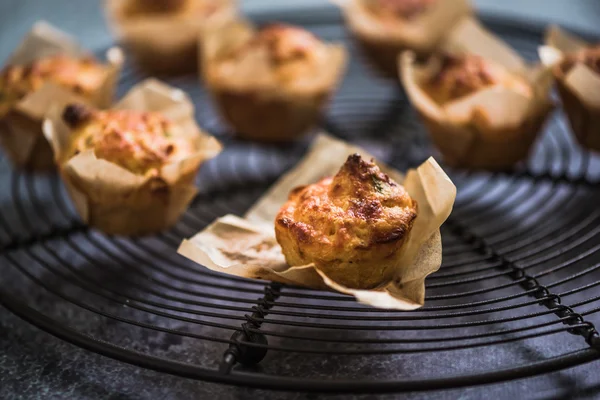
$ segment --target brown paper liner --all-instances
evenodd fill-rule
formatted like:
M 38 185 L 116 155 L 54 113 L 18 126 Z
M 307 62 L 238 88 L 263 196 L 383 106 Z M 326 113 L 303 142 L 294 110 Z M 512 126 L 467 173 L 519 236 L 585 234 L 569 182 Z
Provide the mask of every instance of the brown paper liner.
M 54 98 L 60 98 L 64 89 L 54 85 L 47 85 L 37 91 L 27 95 L 3 118 L 0 124 L 0 142 L 10 160 L 16 167 L 36 171 L 45 171 L 54 169 L 55 165 L 52 150 L 42 132 L 42 122 L 45 114 L 51 105 L 55 104 Z M 7 62 L 7 65 L 21 65 L 33 62 L 39 58 L 61 53 L 78 58 L 89 54 L 79 47 L 73 38 L 44 22 L 37 22 L 26 36 Z M 108 107 L 112 100 L 123 61 L 122 52 L 117 48 L 112 48 L 105 54 L 108 61 L 105 80 L 89 100 L 93 104 L 99 107 Z
M 561 76 L 563 74 L 557 74 L 556 77 L 558 91 L 562 102 L 563 108 L 566 114 L 573 132 L 578 142 L 585 148 L 600 152 L 600 108 L 585 104 L 583 100 L 568 86 L 564 82 Z
M 254 35 L 254 28 L 244 21 L 236 21 L 206 33 L 202 48 L 204 65 L 201 72 L 216 104 L 220 115 L 239 137 L 260 141 L 275 142 L 291 141 L 305 133 L 318 122 L 345 69 L 347 55 L 343 46 L 334 44 L 328 45 L 326 57 L 322 60 L 323 64 L 314 76 L 297 80 L 294 85 L 287 86 L 278 82 L 274 77 L 269 66 L 260 58 L 239 67 L 235 72 L 236 76 L 224 80 L 218 73 L 221 52 L 244 42 Z
M 217 155 L 221 149 L 220 144 L 213 138 L 203 133 L 195 123 L 192 102 L 183 92 L 153 79 L 149 79 L 132 88 L 128 93 L 114 108 L 123 109 L 160 112 L 180 128 L 176 130 L 193 142 L 197 151 L 187 158 L 162 167 L 156 177 L 137 175 L 113 163 L 95 157 L 94 152 L 90 150 L 79 154 L 60 165 L 61 176 L 80 216 L 84 222 L 109 234 L 136 236 L 157 233 L 175 224 L 197 192 L 194 182 L 194 177 L 203 162 Z M 44 131 L 54 150 L 56 160 L 64 160 L 64 151 L 69 147 L 71 131 L 62 121 L 61 116 L 63 107 L 52 109 L 44 124 Z M 61 103 L 69 103 L 68 99 L 62 98 Z
M 473 20 L 465 19 L 456 25 L 444 47 L 447 52 L 477 54 L 489 61 L 501 65 L 511 73 L 528 82 L 532 90 L 529 97 L 499 85 L 483 89 L 473 94 L 441 106 L 434 102 L 424 89 L 421 83 L 436 74 L 440 64 L 438 57 L 432 57 L 424 64 L 417 64 L 415 54 L 406 51 L 400 58 L 400 67 L 402 71 L 402 81 L 412 103 L 420 115 L 434 143 L 448 165 L 474 169 L 504 170 L 527 158 L 533 145 L 547 118 L 554 107 L 549 97 L 552 80 L 551 70 L 542 66 L 527 66 L 516 53 Z
M 230 215 L 224 216 L 190 239 L 183 241 L 179 249 L 179 253 L 214 271 L 248 278 L 269 280 L 319 289 L 334 290 L 355 296 L 360 302 L 381 308 L 410 310 L 423 306 L 425 293 L 424 279 L 441 266 L 441 240 L 439 228 L 451 212 L 456 193 L 456 188 L 433 158 L 428 160 L 417 169 L 409 171 L 406 177 L 383 164 L 377 163 L 391 178 L 403 184 L 408 192 L 419 204 L 419 212 L 408 239 L 402 249 L 402 256 L 391 281 L 384 282 L 376 289 L 365 290 L 346 287 L 318 269 L 312 264 L 292 267 L 287 264 L 274 235 L 274 220 L 280 208 L 286 201 L 291 190 L 299 185 L 314 183 L 324 176 L 334 175 L 349 155 L 357 152 L 367 159 L 372 157 L 360 148 L 322 134 L 316 139 L 307 155 L 290 171 L 285 175 L 254 204 L 243 218 Z M 368 266 L 376 271 L 378 266 Z
M 566 74 L 561 65 L 565 55 L 580 51 L 592 45 L 554 26 L 548 28 L 545 41 L 550 48 L 546 47 L 540 48 L 540 57 L 545 64 L 552 68 L 563 107 L 569 121 L 572 130 L 578 143 L 585 148 L 600 152 L 600 104 L 597 93 L 600 89 L 600 76 L 582 63 L 578 63 Z
M 446 164 L 454 167 L 493 170 L 503 170 L 527 158 L 534 143 L 547 118 L 548 111 L 541 111 L 539 115 L 527 120 L 521 126 L 498 129 L 489 128 L 485 120 L 485 116 L 475 117 L 473 123 L 460 126 L 442 123 L 429 117 L 423 113 L 419 113 L 435 145 L 443 156 Z M 462 140 L 457 140 L 459 136 Z
M 399 54 L 406 50 L 412 50 L 420 58 L 424 58 L 433 53 L 442 41 L 446 33 L 462 18 L 472 14 L 472 9 L 468 0 L 439 0 L 428 10 L 413 20 L 399 23 L 395 26 L 386 26 L 361 5 L 361 0 L 330 0 L 341 8 L 348 28 L 354 40 L 378 73 L 385 77 L 398 79 L 398 69 L 397 62 Z
M 106 14 L 112 29 L 121 43 L 125 46 L 139 66 L 149 72 L 160 75 L 194 73 L 198 67 L 198 52 L 199 38 L 203 31 L 210 25 L 218 25 L 235 17 L 237 13 L 237 0 L 221 0 L 220 4 L 221 8 L 208 18 L 196 17 L 192 15 L 185 15 L 164 13 L 156 15 L 128 16 L 126 10 L 131 0 L 106 0 Z

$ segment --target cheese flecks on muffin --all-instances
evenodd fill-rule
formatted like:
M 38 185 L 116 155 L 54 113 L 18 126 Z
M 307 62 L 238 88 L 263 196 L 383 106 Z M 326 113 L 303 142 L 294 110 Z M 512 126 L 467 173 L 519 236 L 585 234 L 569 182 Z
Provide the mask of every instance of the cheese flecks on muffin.
M 10 65 L 4 68 L 0 75 L 0 116 L 5 115 L 17 103 L 27 95 L 40 89 L 45 83 L 50 82 L 58 84 L 78 94 L 85 96 L 90 96 L 98 90 L 106 76 L 106 68 L 91 57 L 78 59 L 63 55 L 57 55 L 39 59 L 27 65 Z
M 365 6 L 375 15 L 379 18 L 385 21 L 410 20 L 417 17 L 433 5 L 436 0 L 363 0 Z
M 289 265 L 296 266 L 314 263 L 316 267 L 336 281 L 348 287 L 371 288 L 388 282 L 400 256 L 402 247 L 406 240 L 417 217 L 417 204 L 402 187 L 381 171 L 375 163 L 363 160 L 359 154 L 352 154 L 335 176 L 325 178 L 314 184 L 298 188 L 292 191 L 287 202 L 280 210 L 275 223 L 276 237 Z
M 128 110 L 118 110 L 98 111 L 79 104 L 74 104 L 66 107 L 63 113 L 63 121 L 74 131 L 70 149 L 65 155 L 66 159 L 88 150 L 93 150 L 97 158 L 114 163 L 136 174 L 157 174 L 161 167 L 168 163 L 183 159 L 192 154 L 194 150 L 189 142 L 181 138 L 176 126 L 160 113 Z
M 499 66 L 488 61 L 477 55 L 469 54 L 460 56 L 450 55 L 443 55 L 439 71 L 425 85 L 427 91 L 434 101 L 441 105 L 462 98 L 489 87 L 499 85 L 514 90 L 527 96 L 531 96 L 531 88 L 523 79 L 510 73 Z

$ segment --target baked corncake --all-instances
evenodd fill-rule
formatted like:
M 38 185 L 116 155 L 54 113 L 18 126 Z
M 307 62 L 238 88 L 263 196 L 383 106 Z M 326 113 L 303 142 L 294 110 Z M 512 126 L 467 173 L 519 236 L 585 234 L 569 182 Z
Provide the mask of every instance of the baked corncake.
M 233 18 L 237 12 L 236 0 L 108 0 L 106 4 L 108 17 L 114 31 L 133 56 L 133 58 L 141 68 L 159 74 L 191 73 L 197 70 L 199 40 L 204 30 L 213 25 L 218 25 Z
M 466 18 L 458 23 L 448 35 L 442 49 L 425 60 L 421 60 L 413 52 L 405 51 L 400 58 L 401 80 L 413 105 L 422 119 L 434 143 L 448 165 L 474 169 L 503 170 L 510 169 L 517 163 L 527 158 L 548 116 L 554 107 L 549 93 L 552 82 L 550 70 L 542 65 L 528 65 L 516 52 L 472 18 Z
M 313 74 L 317 73 L 323 59 L 327 57 L 327 46 L 311 33 L 302 28 L 286 24 L 277 23 L 265 26 L 252 37 L 240 46 L 223 56 L 216 71 L 217 76 L 223 79 L 236 79 L 236 71 L 240 63 L 251 57 L 261 57 L 268 62 L 268 67 L 279 84 L 290 86 L 302 86 L 302 80 L 310 79 Z
M 388 23 L 394 23 L 398 20 L 410 20 L 417 17 L 428 9 L 437 0 L 362 0 L 368 10 L 383 22 Z
M 474 54 L 452 55 L 447 54 L 441 57 L 441 63 L 438 73 L 432 76 L 425 84 L 426 91 L 436 103 L 442 105 L 463 98 L 480 90 L 496 86 L 500 86 L 531 97 L 531 87 L 525 80 L 518 76 L 510 73 L 503 67 Z
M 91 226 L 109 234 L 136 236 L 156 233 L 171 227 L 185 211 L 197 192 L 194 179 L 203 162 L 219 154 L 221 146 L 215 139 L 203 133 L 195 123 L 192 104 L 187 96 L 181 91 L 151 79 L 138 84 L 112 109 L 102 111 L 80 103 L 72 103 L 62 108 L 53 108 L 44 124 L 44 132 L 53 149 L 60 173 L 67 189 L 81 218 Z
M 331 94 L 336 87 L 345 64 L 346 55 L 343 47 L 323 42 L 305 29 L 285 24 L 270 24 L 257 31 L 242 21 L 215 32 L 205 47 L 208 53 L 205 58 L 204 75 L 222 116 L 238 135 L 244 138 L 266 141 L 289 141 L 306 132 L 318 119 Z
M 335 176 L 324 178 L 316 183 L 294 189 L 276 217 L 275 233 L 287 262 L 292 266 L 306 265 L 312 263 L 334 281 L 349 288 L 369 289 L 388 283 L 392 278 L 402 254 L 402 248 L 408 237 L 418 213 L 416 201 L 412 199 L 403 187 L 391 179 L 372 161 L 366 161 L 358 154 L 352 154 Z
M 151 112 L 124 110 L 97 111 L 82 105 L 73 104 L 66 107 L 63 115 L 63 119 L 73 131 L 72 142 L 69 151 L 64 154 L 63 162 L 87 150 L 92 150 L 97 158 L 106 160 L 116 164 L 136 174 L 147 175 L 157 175 L 162 166 L 190 156 L 196 151 L 189 142 L 178 132 L 179 128 L 161 114 L 157 112 Z
M 82 58 L 78 59 L 61 54 L 39 59 L 27 65 L 7 65 L 0 74 L 0 117 L 5 116 L 14 106 L 18 102 L 28 94 L 40 89 L 46 82 L 52 82 L 60 85 L 84 97 L 88 97 L 94 94 L 102 84 L 107 72 L 105 66 L 91 57 Z
M 36 23 L 32 29 L 17 48 L 0 73 L 0 143 L 8 157 L 16 167 L 38 171 L 46 171 L 55 167 L 52 151 L 42 132 L 41 125 L 46 113 L 54 106 L 58 106 L 56 99 L 68 96 L 103 108 L 110 104 L 123 58 L 120 48 L 112 48 L 106 53 L 107 63 L 101 63 L 81 49 L 63 33 L 45 23 Z
M 342 6 L 346 22 L 355 40 L 368 59 L 378 72 L 387 77 L 398 78 L 397 57 L 403 50 L 412 50 L 421 57 L 426 57 L 436 50 L 446 34 L 459 20 L 472 12 L 468 0 L 333 0 Z
M 546 41 L 549 46 L 540 47 L 540 56 L 546 65 L 551 67 L 556 81 L 561 100 L 572 130 L 577 140 L 582 147 L 600 152 L 600 44 L 588 43 L 556 27 L 551 27 L 548 32 Z

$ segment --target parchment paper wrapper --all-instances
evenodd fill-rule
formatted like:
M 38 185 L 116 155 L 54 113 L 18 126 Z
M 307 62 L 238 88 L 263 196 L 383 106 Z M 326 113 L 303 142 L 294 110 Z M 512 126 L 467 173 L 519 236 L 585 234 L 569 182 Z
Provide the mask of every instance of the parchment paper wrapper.
M 114 33 L 131 54 L 139 66 L 148 71 L 158 74 L 194 73 L 197 69 L 198 64 L 198 51 L 199 39 L 204 29 L 211 25 L 218 25 L 233 18 L 237 13 L 237 0 L 219 0 L 220 8 L 208 17 L 182 13 L 165 13 L 145 14 L 134 16 L 127 15 L 126 11 L 132 0 L 106 0 L 105 4 L 107 18 Z
M 0 120 L 0 142 L 6 153 L 15 166 L 31 170 L 48 170 L 54 168 L 54 161 L 52 151 L 42 132 L 42 123 L 44 116 L 54 102 L 55 98 L 60 98 L 66 89 L 50 84 L 24 97 L 5 117 Z M 40 58 L 61 54 L 81 58 L 90 54 L 79 47 L 73 38 L 42 21 L 35 24 L 8 60 L 6 65 L 22 65 L 30 63 Z M 107 62 L 105 79 L 98 89 L 88 101 L 99 107 L 108 107 L 112 100 L 123 60 L 123 54 L 119 48 L 111 48 L 106 54 Z
M 313 288 L 334 290 L 355 296 L 358 301 L 380 308 L 412 310 L 424 305 L 424 281 L 427 276 L 440 268 L 442 255 L 441 240 L 439 228 L 451 212 L 457 189 L 432 157 L 417 169 L 409 171 L 406 177 L 379 162 L 380 168 L 398 182 L 402 183 L 412 198 L 418 202 L 419 210 L 408 241 L 403 248 L 404 256 L 399 264 L 393 281 L 377 289 L 367 290 L 350 289 L 337 283 L 315 268 L 313 264 L 291 267 L 287 264 L 274 235 L 274 220 L 280 208 L 287 200 L 290 191 L 297 186 L 314 183 L 324 176 L 334 175 L 345 161 L 348 155 L 359 152 L 368 160 L 371 156 L 359 148 L 322 134 L 315 141 L 310 151 L 298 165 L 279 180 L 248 212 L 243 219 L 233 215 L 227 215 L 219 219 L 191 239 L 183 241 L 179 249 L 179 253 L 214 271 L 250 278 L 270 280 L 288 284 L 305 286 Z
M 422 118 L 434 142 L 448 165 L 468 168 L 498 170 L 506 169 L 526 158 L 547 117 L 554 107 L 549 95 L 552 83 L 552 75 L 549 68 L 539 65 L 527 66 L 518 54 L 472 19 L 468 18 L 461 21 L 450 34 L 448 40 L 444 45 L 444 50 L 451 54 L 475 54 L 504 67 L 510 73 L 521 77 L 530 84 L 532 91 L 531 97 L 500 86 L 492 86 L 440 106 L 429 97 L 422 84 L 439 72 L 440 60 L 435 56 L 423 64 L 417 63 L 413 52 L 405 52 L 400 56 L 400 65 L 403 84 L 412 103 Z
M 539 54 L 543 63 L 552 69 L 563 105 L 573 131 L 578 141 L 583 147 L 600 152 L 600 75 L 595 72 L 582 62 L 577 62 L 567 73 L 562 67 L 564 56 L 584 50 L 592 45 L 565 32 L 556 26 L 552 26 L 548 29 L 545 40 L 547 45 L 539 49 Z
M 268 53 L 261 51 L 249 52 L 247 56 L 237 64 L 235 70 L 225 76 L 221 71 L 223 55 L 247 42 L 255 34 L 255 30 L 248 22 L 237 20 L 205 33 L 204 41 L 201 47 L 203 64 L 201 72 L 223 119 L 229 124 L 240 137 L 262 141 L 280 142 L 292 140 L 304 133 L 317 122 L 332 93 L 336 88 L 345 70 L 347 55 L 345 48 L 340 44 L 328 44 L 319 65 L 313 74 L 298 77 L 284 84 L 278 81 L 268 59 Z
M 164 165 L 157 176 L 137 175 L 112 162 L 97 158 L 92 150 L 85 151 L 71 158 L 60 166 L 60 171 L 67 189 L 82 220 L 90 225 L 110 234 L 129 235 L 135 236 L 156 233 L 169 227 L 177 221 L 197 192 L 194 182 L 194 178 L 202 162 L 215 156 L 220 152 L 221 147 L 217 140 L 201 131 L 194 120 L 192 103 L 185 93 L 153 79 L 149 79 L 132 88 L 128 93 L 114 108 L 119 109 L 160 112 L 180 128 L 173 132 L 180 132 L 194 144 L 196 152 L 186 159 Z M 69 146 L 71 130 L 61 119 L 63 107 L 54 107 L 44 122 L 44 131 L 55 152 L 56 161 L 62 160 Z M 61 99 L 61 104 L 69 103 L 68 99 Z
M 405 50 L 413 50 L 418 56 L 425 57 L 432 53 L 438 46 L 449 30 L 462 18 L 473 13 L 469 0 L 439 0 L 423 13 L 410 20 L 400 21 L 396 24 L 385 24 L 362 5 L 361 0 L 329 0 L 334 4 L 338 5 L 343 13 L 348 28 L 359 46 L 378 72 L 387 77 L 396 79 L 398 73 L 397 60 L 400 53 Z

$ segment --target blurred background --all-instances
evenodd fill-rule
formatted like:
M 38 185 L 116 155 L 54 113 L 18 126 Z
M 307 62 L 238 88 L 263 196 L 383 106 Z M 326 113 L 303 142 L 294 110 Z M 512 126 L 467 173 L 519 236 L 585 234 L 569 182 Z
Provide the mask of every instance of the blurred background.
M 241 398 L 248 393 L 246 389 L 192 381 L 144 370 L 101 357 L 57 340 L 0 308 L 0 398 L 4 399 L 2 389 L 18 398 L 40 396 L 56 398 L 72 398 L 76 397 L 121 399 L 138 398 L 145 394 L 150 398 L 165 398 L 177 396 L 188 398 Z M 15 45 L 37 20 L 45 19 L 77 37 L 83 46 L 91 50 L 101 49 L 113 43 L 104 19 L 101 0 L 0 0 L 0 62 L 4 61 L 13 50 Z M 472 0 L 480 12 L 544 24 L 554 23 L 600 36 L 600 0 Z M 537 398 L 555 398 L 559 388 L 567 399 L 574 390 L 589 390 L 589 399 L 599 395 L 597 363 L 550 375 L 498 385 L 453 391 L 445 397 L 439 391 L 434 398 L 463 398 L 476 399 L 484 397 L 496 398 L 510 396 L 520 399 L 519 393 L 535 394 Z M 325 0 L 239 0 L 245 13 L 250 16 L 296 9 L 319 13 L 338 12 Z M 538 347 L 526 347 L 520 355 L 527 359 L 547 358 L 553 351 L 562 349 L 545 349 L 543 341 Z M 349 366 L 367 374 L 374 374 L 387 369 L 389 365 L 359 367 L 355 364 Z M 501 363 L 503 358 L 477 351 L 482 357 L 477 362 L 485 363 L 485 356 L 490 357 L 490 366 Z M 279 392 L 270 397 L 265 392 L 253 391 L 255 398 L 279 398 Z M 456 364 L 451 367 L 457 370 L 465 366 L 454 360 Z M 322 363 L 334 369 L 335 365 L 327 360 Z M 570 338 L 579 344 L 584 345 L 578 337 Z M 443 359 L 439 358 L 437 364 L 444 365 Z M 272 365 L 278 366 L 284 364 L 285 360 Z M 433 398 L 426 395 L 412 398 Z M 371 107 L 378 110 L 379 102 Z M 199 346 L 198 354 L 205 349 Z M 0 192 L 7 189 L 0 186 Z M 207 351 L 207 358 L 213 354 Z
M 1 0 L 0 5 L 0 15 L 3 16 L 0 26 L 0 60 L 5 60 L 12 50 L 14 45 L 29 29 L 34 22 L 40 19 L 45 19 L 52 23 L 55 23 L 68 32 L 76 34 L 83 45 L 88 48 L 93 49 L 108 45 L 111 40 L 104 20 L 101 0 Z M 600 0 L 472 0 L 481 12 L 494 13 L 545 22 L 549 21 L 590 31 L 600 31 L 597 20 L 600 16 Z M 239 0 L 244 11 L 250 14 L 281 11 L 288 9 L 317 10 L 324 12 L 335 9 L 327 0 Z

